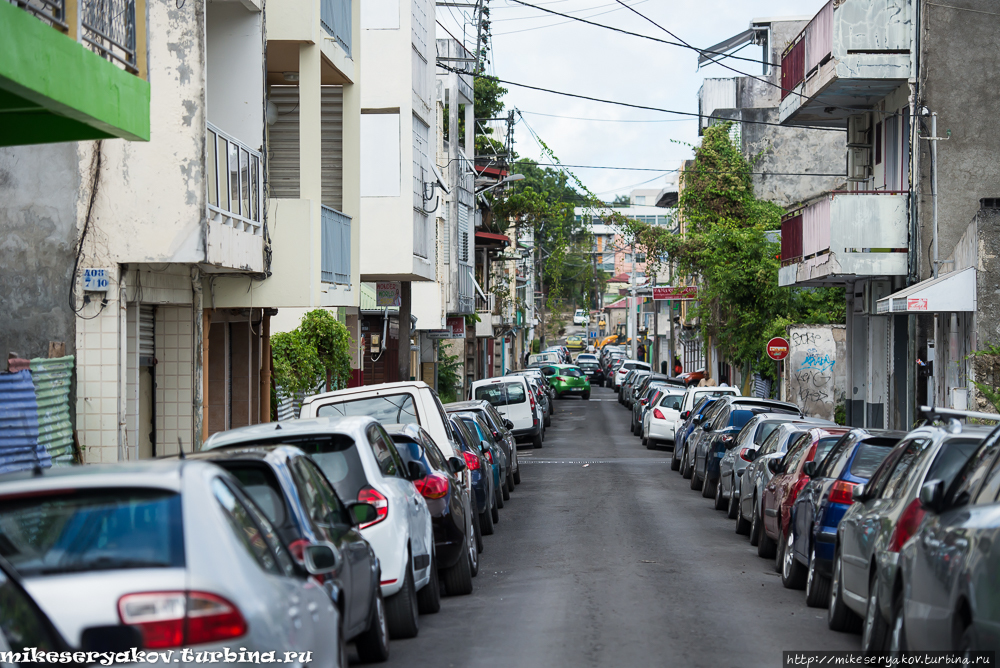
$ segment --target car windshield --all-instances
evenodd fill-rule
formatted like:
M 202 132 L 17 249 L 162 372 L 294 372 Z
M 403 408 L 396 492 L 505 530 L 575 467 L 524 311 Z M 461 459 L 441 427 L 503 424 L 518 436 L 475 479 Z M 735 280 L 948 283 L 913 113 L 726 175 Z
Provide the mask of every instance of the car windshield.
M 758 429 L 753 441 L 756 445 L 760 445 L 774 431 L 783 422 L 764 422 Z
M 599 368 L 599 366 L 596 362 L 585 361 L 580 363 L 579 361 L 578 366 L 586 370 L 595 370 Z
M 337 435 L 327 438 L 297 439 L 289 443 L 301 449 L 312 457 L 333 486 L 339 497 L 346 501 L 356 500 L 358 491 L 367 484 L 367 479 L 353 439 L 347 436 Z
M 369 416 L 385 424 L 420 424 L 418 415 L 412 396 L 408 393 L 402 393 L 345 401 L 337 403 L 321 405 L 316 412 L 318 417 Z
M 850 470 L 851 475 L 860 478 L 869 479 L 878 467 L 885 459 L 892 450 L 892 445 L 878 445 L 862 442 L 859 446 L 856 454 L 853 459 Z
M 476 387 L 474 393 L 474 398 L 478 400 L 485 400 L 494 406 L 503 406 L 523 403 L 527 400 L 524 385 L 517 383 L 491 383 Z
M 107 489 L 62 491 L 49 495 L 35 495 L 25 498 L 0 497 L 0 553 L 24 576 L 120 569 L 184 567 L 185 563 L 180 495 L 166 490 L 150 489 L 113 488 Z

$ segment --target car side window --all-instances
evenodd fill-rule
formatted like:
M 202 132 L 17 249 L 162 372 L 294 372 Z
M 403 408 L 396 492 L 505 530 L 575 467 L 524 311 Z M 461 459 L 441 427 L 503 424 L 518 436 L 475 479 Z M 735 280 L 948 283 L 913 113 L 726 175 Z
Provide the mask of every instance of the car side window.
M 787 452 L 783 460 L 783 470 L 786 472 L 793 470 L 808 450 L 811 444 L 812 438 L 809 433 L 805 433 L 795 439 L 789 447 Z
M 984 471 L 985 467 L 982 462 L 989 461 L 989 457 L 993 457 L 993 461 L 975 500 L 976 505 L 993 503 L 1000 492 L 1000 457 L 996 457 L 1000 444 L 1000 439 L 994 439 L 990 445 L 983 448 L 987 455 L 979 459 L 978 465 L 973 469 L 969 479 L 968 489 L 973 489 L 976 482 L 983 476 L 981 472 L 977 477 L 976 472 Z
M 34 647 L 42 652 L 57 651 L 61 649 L 59 641 L 44 622 L 40 612 L 24 590 L 0 571 L 0 650 L 12 650 L 19 653 L 28 647 Z
M 930 445 L 930 439 L 914 439 L 909 443 L 896 462 L 891 473 L 887 478 L 879 494 L 879 498 L 892 498 L 897 492 L 901 491 L 908 474 L 914 464 L 922 452 Z
M 816 473 L 816 477 L 839 477 L 839 473 L 834 474 L 834 468 L 838 465 L 842 468 L 846 463 L 846 459 L 843 455 L 847 450 L 855 441 L 850 434 L 845 434 L 837 443 L 823 461 Z
M 373 425 L 369 427 L 367 434 L 370 445 L 379 467 L 383 475 L 390 476 L 400 476 L 400 471 L 394 453 L 390 448 L 388 439 L 384 437 L 380 429 Z
M 296 457 L 291 462 L 290 469 L 304 506 L 312 521 L 319 526 L 329 527 L 339 522 L 343 522 L 341 505 L 332 488 L 322 475 L 303 457 Z
M 426 457 L 433 467 L 439 469 L 448 470 L 444 456 L 438 448 L 432 438 L 428 434 L 421 432 L 421 444 L 424 450 Z
M 759 449 L 760 456 L 762 456 L 770 454 L 776 450 L 781 430 L 775 429 L 761 445 Z
M 221 506 L 238 541 L 264 571 L 277 575 L 281 574 L 276 557 L 271 551 L 262 530 L 255 521 L 248 507 L 238 498 L 230 487 L 219 478 L 215 478 L 212 483 L 212 490 L 215 497 Z

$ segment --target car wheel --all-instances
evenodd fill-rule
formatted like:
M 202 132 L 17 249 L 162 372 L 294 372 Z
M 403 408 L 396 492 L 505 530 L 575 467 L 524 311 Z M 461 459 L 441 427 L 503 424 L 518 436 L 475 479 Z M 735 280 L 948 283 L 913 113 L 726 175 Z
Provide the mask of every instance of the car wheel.
M 532 437 L 532 446 L 537 449 L 542 447 L 542 436 L 541 431 Z
M 739 505 L 739 500 L 735 493 L 735 475 L 731 482 L 730 496 L 728 501 L 727 516 L 730 519 L 736 519 L 738 515 Z
M 515 470 L 513 474 L 513 480 L 515 484 L 520 484 L 521 482 L 521 478 L 519 468 L 517 469 L 519 470 Z
M 505 506 L 502 488 L 498 486 L 499 487 L 495 487 L 494 493 L 495 499 L 495 508 L 498 510 L 503 508 Z M 499 521 L 498 511 L 495 515 L 494 520 L 495 522 Z
M 670 467 L 672 471 L 677 471 L 680 469 L 681 461 L 678 456 L 678 449 L 675 441 L 675 445 L 672 452 Z
M 585 400 L 589 400 L 591 395 L 590 391 L 587 391 L 582 394 L 582 399 Z
M 500 487 L 502 499 L 505 503 L 510 497 L 510 487 L 512 487 L 512 483 L 510 486 L 508 484 L 510 480 L 509 473 L 504 479 Z
M 508 476 L 506 478 L 506 486 L 508 494 L 507 498 L 509 498 L 509 493 L 514 491 L 515 485 L 513 474 L 510 472 L 508 472 Z
M 794 556 L 794 534 L 790 527 L 783 552 L 782 567 L 781 572 L 782 582 L 785 587 L 791 589 L 803 589 L 804 587 L 807 575 L 805 568 Z
M 500 497 L 498 490 L 495 494 L 495 498 L 494 503 L 491 509 L 491 518 L 494 525 L 499 522 L 500 517 L 499 512 L 499 505 L 497 501 Z
M 387 661 L 389 654 L 389 631 L 386 619 L 386 609 L 380 586 L 375 584 L 371 606 L 371 616 L 367 630 L 355 638 L 355 644 L 360 660 L 364 663 L 373 663 Z
M 418 610 L 419 614 L 433 614 L 439 612 L 441 595 L 439 575 L 437 569 L 436 555 L 432 553 L 430 563 L 429 571 L 430 575 L 428 583 L 417 592 Z
M 809 563 L 807 571 L 805 588 L 806 592 L 806 602 L 809 607 L 820 608 L 828 606 L 830 591 L 830 579 L 818 572 L 815 548 L 813 547 L 810 553 Z
M 483 536 L 481 529 L 480 514 L 476 513 L 473 513 L 473 532 L 475 540 L 476 550 L 477 554 L 482 552 L 484 547 Z M 473 565 L 473 574 L 476 575 L 478 571 L 478 558 Z
M 543 421 L 543 426 L 547 427 L 551 426 L 551 414 L 547 413 Z
M 451 596 L 472 594 L 473 588 L 471 564 L 472 559 L 476 560 L 478 567 L 478 556 L 474 547 L 469 552 L 469 558 L 459 558 L 456 564 L 442 572 L 442 577 L 447 595 Z
M 704 480 L 698 476 L 697 469 L 697 462 L 693 460 L 693 457 L 689 456 L 688 458 L 690 460 L 689 466 L 691 470 L 690 483 L 690 488 L 693 490 L 703 490 L 704 486 Z
M 688 452 L 686 446 L 682 454 L 681 463 L 681 467 L 682 477 L 686 479 L 690 479 L 692 477 L 693 471 L 689 464 L 688 459 Z
M 347 643 L 342 625 L 338 630 L 338 656 L 339 666 L 346 668 L 349 666 L 349 660 L 347 650 Z
M 489 508 L 480 514 L 480 526 L 482 535 L 491 535 L 494 533 L 493 504 L 491 503 Z
M 862 649 L 869 656 L 878 654 L 884 651 L 886 647 L 888 626 L 881 612 L 879 600 L 880 578 L 877 572 L 871 579 L 868 601 L 862 632 Z
M 723 496 L 722 491 L 721 478 L 715 482 L 714 499 L 714 506 L 715 510 L 724 510 L 726 507 L 726 500 Z
M 889 638 L 889 645 L 888 650 L 891 652 L 905 652 L 909 650 L 906 639 L 903 595 L 902 590 L 895 595 L 893 607 L 893 618 Z
M 768 536 L 765 529 L 761 518 L 758 522 L 759 527 L 758 530 L 759 535 L 757 547 L 759 557 L 767 559 L 774 559 L 777 546 L 776 541 Z M 755 519 L 760 516 L 761 509 L 755 513 Z
M 756 497 L 752 506 L 752 515 L 750 521 L 750 527 L 749 538 L 751 546 L 758 546 L 760 540 L 761 528 L 761 523 L 759 519 L 759 512 Z
M 843 601 L 843 593 L 841 575 L 841 557 L 838 549 L 834 556 L 830 598 L 828 606 L 828 627 L 832 630 L 844 632 L 855 630 L 860 620 L 855 613 L 847 608 Z
M 418 604 L 413 579 L 411 561 L 407 555 L 408 564 L 406 571 L 402 588 L 386 601 L 386 617 L 390 637 L 394 639 L 415 637 L 418 632 Z
M 702 498 L 714 498 L 715 494 L 715 489 L 713 486 L 713 482 L 708 480 L 706 470 L 706 476 L 702 480 Z

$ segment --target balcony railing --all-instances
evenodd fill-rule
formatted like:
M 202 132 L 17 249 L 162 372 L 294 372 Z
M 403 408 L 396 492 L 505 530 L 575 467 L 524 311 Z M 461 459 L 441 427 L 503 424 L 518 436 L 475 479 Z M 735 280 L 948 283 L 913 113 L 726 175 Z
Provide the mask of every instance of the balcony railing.
M 809 73 L 830 57 L 832 48 L 833 18 L 833 2 L 830 0 L 795 38 L 782 54 L 781 72 L 782 100 L 788 95 L 792 89 L 803 81 Z
M 207 163 L 208 216 L 210 220 L 231 226 L 238 230 L 260 235 L 263 214 L 262 173 L 262 155 L 209 123 L 207 127 Z
M 477 293 L 475 297 L 475 310 L 480 313 L 484 312 L 488 312 L 492 314 L 498 314 L 496 303 L 496 295 L 488 292 L 485 299 Z
M 320 8 L 321 12 L 320 19 L 323 26 L 327 31 L 344 49 L 348 56 L 352 56 L 352 27 L 351 0 L 321 0 Z
M 345 214 L 323 204 L 321 208 L 321 243 L 322 247 L 321 268 L 321 282 L 343 285 L 350 285 L 351 263 L 351 218 Z
M 472 266 L 464 262 L 458 262 L 458 298 L 459 314 L 470 314 L 474 312 L 475 308 L 476 291 L 474 285 Z
M 137 6 L 136 0 L 80 0 L 71 3 L 68 9 L 66 0 L 9 0 L 14 4 L 68 35 L 102 57 L 115 62 L 124 69 L 134 74 L 140 74 L 137 53 L 137 28 L 136 24 Z M 145 13 L 145 4 L 140 0 L 138 12 Z

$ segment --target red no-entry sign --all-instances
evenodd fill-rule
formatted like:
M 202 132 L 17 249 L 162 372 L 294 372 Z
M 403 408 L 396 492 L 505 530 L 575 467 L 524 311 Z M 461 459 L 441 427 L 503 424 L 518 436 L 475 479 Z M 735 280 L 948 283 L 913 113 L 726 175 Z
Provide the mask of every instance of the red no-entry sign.
M 766 351 L 769 357 L 776 361 L 782 360 L 788 356 L 789 352 L 789 343 L 784 337 L 775 337 L 770 339 L 766 345 Z

